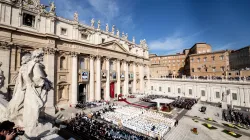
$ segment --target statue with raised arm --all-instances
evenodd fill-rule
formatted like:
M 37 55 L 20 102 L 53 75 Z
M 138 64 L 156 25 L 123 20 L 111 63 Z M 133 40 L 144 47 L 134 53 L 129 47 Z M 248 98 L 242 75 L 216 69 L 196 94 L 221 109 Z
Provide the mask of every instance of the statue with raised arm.
M 107 22 L 106 25 L 106 32 L 109 32 L 109 27 Z
M 95 28 L 94 27 L 95 21 L 93 17 L 91 20 L 91 27 Z
M 50 11 L 48 12 L 53 13 L 55 13 L 55 8 L 56 10 L 55 3 L 54 2 L 50 2 Z
M 100 19 L 99 21 L 98 19 L 98 25 L 97 29 L 100 29 L 101 23 Z
M 27 70 L 24 74 L 27 79 L 25 82 L 25 88 L 26 88 L 24 100 L 23 105 L 24 103 L 23 114 L 23 124 L 25 128 L 25 130 L 27 134 L 31 134 L 32 133 L 32 129 L 36 127 L 38 125 L 38 121 L 39 115 L 47 100 L 47 95 L 48 91 L 52 89 L 51 82 L 47 79 L 47 75 L 45 71 L 45 66 L 42 64 L 44 53 L 43 51 L 39 49 L 32 52 L 31 59 L 32 60 L 27 63 Z

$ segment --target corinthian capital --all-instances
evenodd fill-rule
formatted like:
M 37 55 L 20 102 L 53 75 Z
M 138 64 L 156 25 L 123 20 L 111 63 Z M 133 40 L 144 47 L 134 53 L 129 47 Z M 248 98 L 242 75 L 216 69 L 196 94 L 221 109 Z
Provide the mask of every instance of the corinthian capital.
M 77 57 L 78 53 L 76 52 L 70 52 L 71 57 Z
M 10 44 L 7 42 L 2 42 L 1 40 L 0 45 L 0 49 L 5 49 L 9 50 L 11 45 L 12 44 Z
M 97 60 L 100 60 L 102 56 L 98 55 L 96 57 Z
M 57 49 L 56 48 L 52 48 L 46 47 L 48 48 L 43 48 L 44 53 L 47 54 L 54 55 L 57 51 Z
M 89 57 L 90 59 L 94 59 L 95 57 L 95 55 L 90 55 Z
M 105 61 L 109 61 L 111 58 L 107 56 L 106 58 L 105 56 Z

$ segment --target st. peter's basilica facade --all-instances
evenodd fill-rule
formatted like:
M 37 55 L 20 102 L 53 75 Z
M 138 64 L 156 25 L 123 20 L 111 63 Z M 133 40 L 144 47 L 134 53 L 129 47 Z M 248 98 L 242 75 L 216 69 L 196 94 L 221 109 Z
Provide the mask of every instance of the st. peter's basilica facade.
M 91 20 L 89 25 L 79 23 L 78 18 L 78 13 L 74 13 L 74 19 L 70 20 L 56 16 L 55 10 L 56 6 L 52 1 L 48 7 L 40 4 L 40 0 L 0 0 L 0 61 L 3 65 L 0 65 L 0 93 L 10 98 L 14 87 L 18 71 L 21 65 L 21 58 L 35 49 L 44 49 L 44 63 L 48 77 L 53 83 L 54 89 L 48 93 L 48 101 L 46 107 L 49 108 L 59 104 L 67 104 L 74 105 L 81 100 L 87 101 L 102 100 L 100 99 L 108 100 L 115 98 L 120 94 L 127 96 L 131 93 L 145 93 L 149 88 L 149 66 L 149 58 L 148 47 L 145 39 L 140 41 L 140 45 L 135 43 L 135 38 L 133 37 L 132 41 L 128 41 L 128 34 L 121 33 L 115 26 L 104 25 L 106 30 L 102 30 L 100 21 Z

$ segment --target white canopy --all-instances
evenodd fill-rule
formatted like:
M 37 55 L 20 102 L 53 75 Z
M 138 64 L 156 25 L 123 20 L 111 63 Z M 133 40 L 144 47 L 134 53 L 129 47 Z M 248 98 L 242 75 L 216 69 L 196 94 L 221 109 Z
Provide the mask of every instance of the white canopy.
M 164 103 L 168 104 L 173 102 L 175 100 L 164 98 L 156 98 L 158 99 L 151 100 L 151 102 L 155 102 Z

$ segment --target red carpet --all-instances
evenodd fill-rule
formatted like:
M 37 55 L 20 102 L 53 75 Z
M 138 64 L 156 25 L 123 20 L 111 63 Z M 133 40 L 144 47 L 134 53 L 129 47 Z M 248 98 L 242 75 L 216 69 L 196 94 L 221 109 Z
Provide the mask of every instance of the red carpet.
M 123 101 L 130 105 L 135 106 L 141 107 L 143 108 L 147 108 L 149 107 L 137 104 L 132 103 L 128 102 L 126 99 L 124 100 Z

